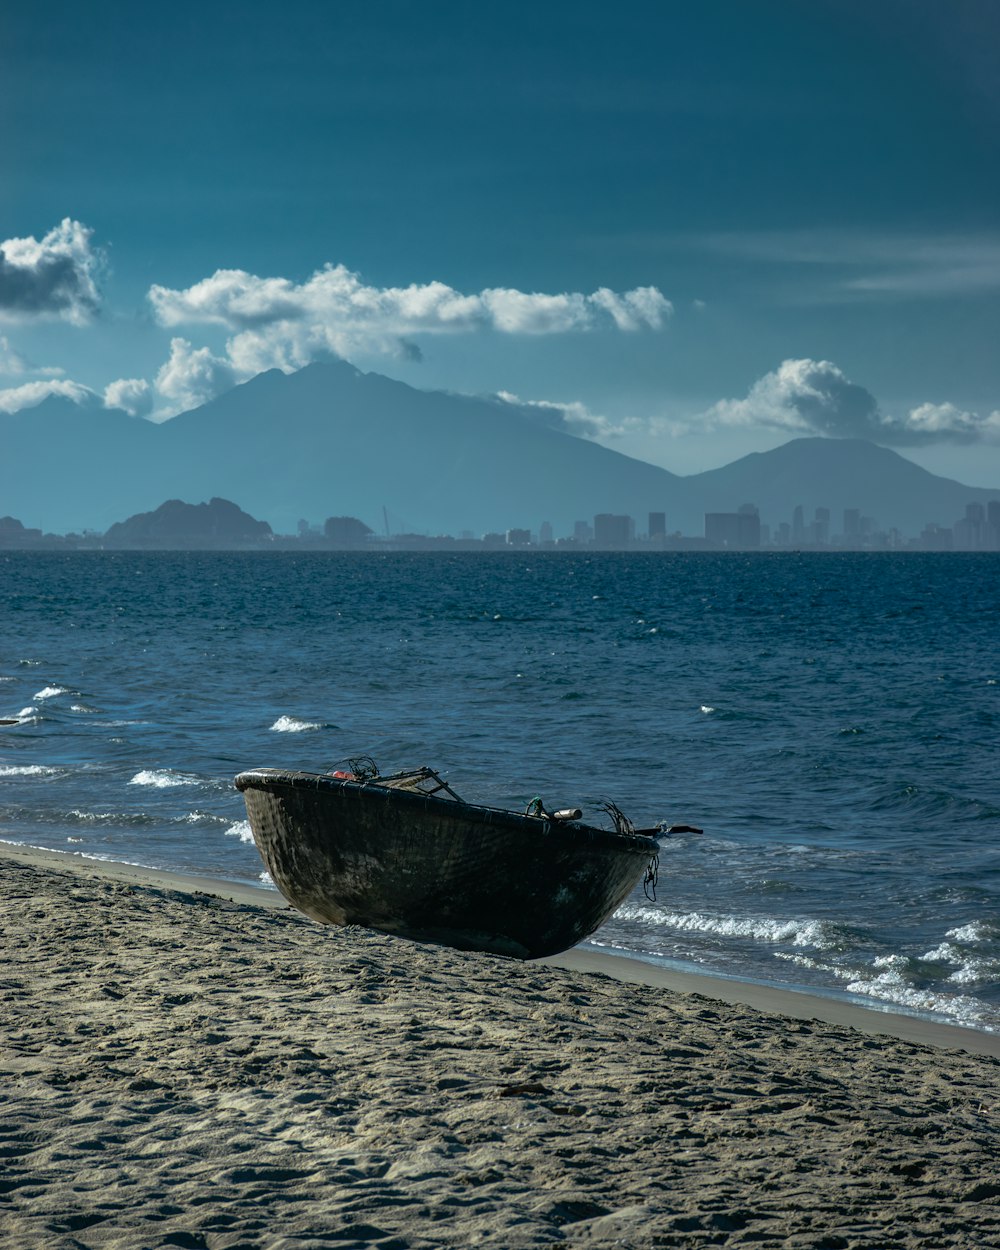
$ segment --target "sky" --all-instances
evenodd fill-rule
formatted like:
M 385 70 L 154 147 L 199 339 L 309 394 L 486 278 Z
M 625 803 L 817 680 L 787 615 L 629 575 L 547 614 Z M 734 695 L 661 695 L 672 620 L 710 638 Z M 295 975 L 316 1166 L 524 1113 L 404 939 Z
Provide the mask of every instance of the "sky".
M 250 0 L 138 6 L 130 0 L 7 2 L 0 9 L 0 412 L 26 409 L 53 393 L 163 421 L 268 368 L 294 369 L 333 354 L 422 388 L 516 397 L 552 424 L 680 473 L 697 472 L 805 435 L 872 438 L 933 471 L 972 485 L 1000 486 L 1000 7 L 991 0 L 700 0 L 457 3 L 450 0 Z

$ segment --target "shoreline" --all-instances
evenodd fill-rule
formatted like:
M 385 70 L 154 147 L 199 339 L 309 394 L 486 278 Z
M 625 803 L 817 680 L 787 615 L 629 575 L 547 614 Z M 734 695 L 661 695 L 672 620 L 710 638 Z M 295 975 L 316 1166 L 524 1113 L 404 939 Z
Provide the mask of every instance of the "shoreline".
M 849 1027 L 866 1033 L 939 1048 L 958 1048 L 973 1054 L 1000 1058 L 1000 1035 L 874 1006 L 868 1007 L 830 996 L 718 976 L 670 969 L 620 952 L 608 953 L 578 946 L 561 954 L 529 963 L 528 967 L 550 966 L 576 972 L 598 973 L 628 984 L 644 985 L 686 995 L 692 995 L 803 1021 L 815 1020 L 832 1025 Z M 243 883 L 113 861 L 98 860 L 67 852 L 22 846 L 0 842 L 0 862 L 5 857 L 25 862 L 137 885 L 196 895 L 204 894 L 244 905 L 297 914 L 278 891 Z

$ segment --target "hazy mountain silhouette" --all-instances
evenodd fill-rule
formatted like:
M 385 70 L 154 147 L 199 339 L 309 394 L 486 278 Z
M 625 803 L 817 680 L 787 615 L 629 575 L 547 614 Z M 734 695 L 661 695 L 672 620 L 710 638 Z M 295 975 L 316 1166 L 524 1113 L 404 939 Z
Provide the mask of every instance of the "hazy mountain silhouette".
M 111 526 L 106 533 L 106 545 L 128 547 L 226 546 L 259 544 L 271 535 L 271 525 L 254 519 L 232 502 L 213 497 L 209 502 L 193 505 L 177 500 L 169 500 L 154 511 L 138 514 Z
M 963 515 L 968 502 L 1000 499 L 1000 490 L 975 489 L 932 474 L 886 448 L 858 439 L 799 438 L 767 453 L 754 453 L 720 468 L 686 479 L 697 489 L 705 511 L 730 511 L 741 502 L 756 502 L 765 521 L 790 521 L 793 508 L 803 504 L 807 523 L 819 505 L 832 508 L 831 525 L 834 532 L 841 531 L 843 508 L 857 508 L 876 519 L 883 530 L 893 526 L 908 534 L 918 534 L 928 522 L 950 526 Z
M 804 505 L 808 520 L 817 506 L 830 507 L 835 531 L 844 507 L 858 510 L 914 534 L 929 520 L 951 525 L 970 501 L 1000 497 L 999 491 L 970 488 L 930 474 L 888 450 L 854 440 L 803 439 L 687 479 L 539 423 L 531 411 L 490 399 L 424 391 L 335 361 L 313 364 L 290 376 L 272 370 L 160 426 L 101 409 L 84 409 L 58 398 L 0 420 L 0 511 L 52 532 L 107 528 L 124 517 L 157 508 L 166 499 L 231 499 L 279 533 L 294 533 L 301 517 L 316 524 L 333 515 L 355 515 L 382 533 L 382 507 L 387 507 L 394 525 L 429 533 L 535 528 L 548 519 L 560 534 L 600 512 L 628 513 L 643 532 L 649 511 L 665 511 L 668 530 L 700 535 L 705 511 L 735 511 L 743 502 L 755 503 L 767 523 L 789 520 L 796 504 Z

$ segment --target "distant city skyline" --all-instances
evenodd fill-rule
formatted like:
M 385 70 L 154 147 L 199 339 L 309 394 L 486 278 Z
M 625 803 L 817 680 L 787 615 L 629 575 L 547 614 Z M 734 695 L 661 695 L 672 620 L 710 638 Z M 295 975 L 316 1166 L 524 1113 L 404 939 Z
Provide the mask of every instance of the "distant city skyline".
M 833 530 L 831 510 L 820 505 L 809 522 L 804 507 L 796 506 L 790 521 L 762 524 L 757 506 L 748 502 L 733 512 L 706 512 L 703 535 L 668 529 L 664 512 L 650 512 L 644 533 L 631 515 L 603 513 L 574 523 L 572 534 L 557 534 L 551 522 L 542 520 L 536 529 L 517 527 L 477 535 L 465 529 L 459 534 L 390 533 L 387 512 L 385 534 L 378 534 L 356 516 L 327 517 L 321 526 L 300 518 L 294 534 L 274 533 L 269 524 L 255 519 L 231 501 L 217 498 L 194 505 L 173 499 L 151 512 L 134 515 L 112 525 L 105 535 L 95 531 L 57 535 L 26 527 L 16 518 L 0 515 L 0 549 L 79 547 L 106 549 L 148 549 L 317 548 L 354 550 L 531 548 L 561 550 L 716 550 L 965 551 L 1000 552 L 1000 492 L 995 500 L 967 503 L 963 516 L 948 527 L 929 521 L 917 536 L 878 526 L 878 520 L 852 508 L 843 510 L 841 528 Z
M 389 0 L 198 5 L 186 0 L 155 10 L 115 0 L 38 7 L 10 0 L 0 26 L 0 410 L 26 409 L 50 392 L 160 420 L 200 404 L 267 367 L 292 369 L 332 353 L 420 388 L 515 398 L 557 427 L 682 474 L 696 473 L 807 434 L 872 438 L 938 474 L 983 487 L 1000 480 L 1000 71 L 1000 8 L 974 0 L 819 0 L 805 7 L 770 0 L 679 3 L 502 0 L 491 7 Z

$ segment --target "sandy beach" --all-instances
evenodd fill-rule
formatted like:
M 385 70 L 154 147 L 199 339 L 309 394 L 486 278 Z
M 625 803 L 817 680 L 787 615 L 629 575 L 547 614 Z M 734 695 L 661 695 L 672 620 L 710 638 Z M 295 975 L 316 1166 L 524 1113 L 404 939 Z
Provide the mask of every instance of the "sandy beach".
M 32 1247 L 339 1247 L 759 1247 L 862 1250 L 902 1247 L 967 1250 L 1000 1245 L 1000 1038 L 793 994 L 683 976 L 582 951 L 534 965 L 420 945 L 371 932 L 315 926 L 261 891 L 3 846 L 0 852 L 3 936 L 0 1139 L 0 1246 Z

